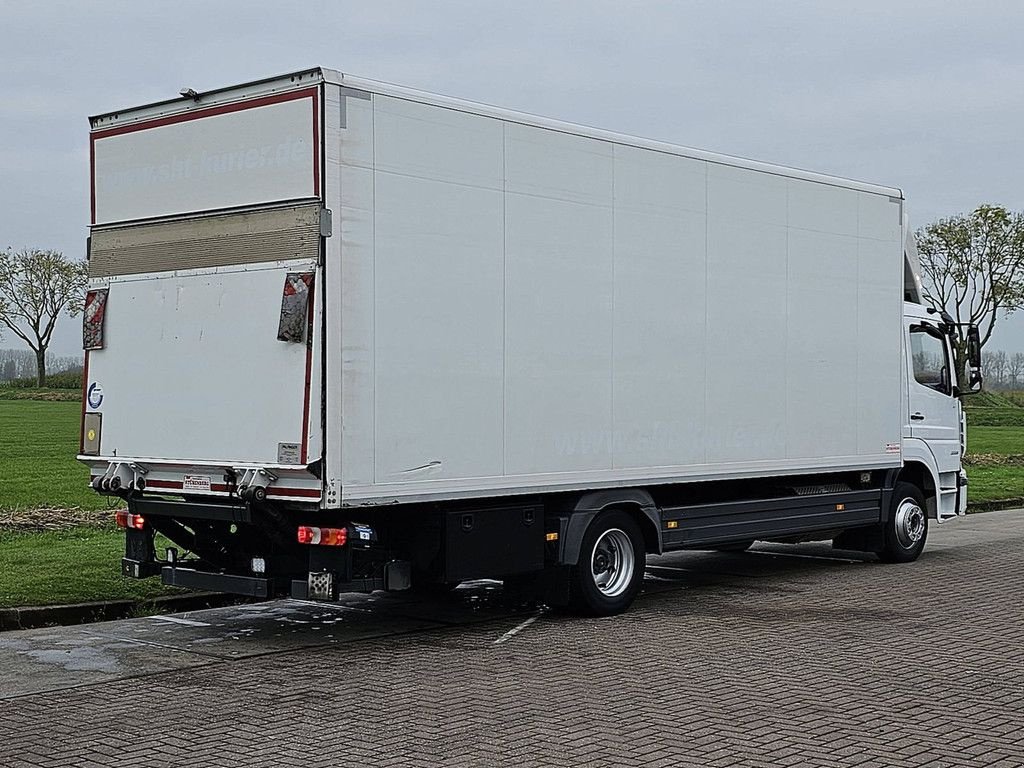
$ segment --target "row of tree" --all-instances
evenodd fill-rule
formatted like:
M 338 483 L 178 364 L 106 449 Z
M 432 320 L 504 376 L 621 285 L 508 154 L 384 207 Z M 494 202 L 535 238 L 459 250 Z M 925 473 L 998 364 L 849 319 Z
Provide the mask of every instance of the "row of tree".
M 0 382 L 36 377 L 38 373 L 36 356 L 32 351 L 24 349 L 16 349 L 0 348 Z M 83 358 L 74 356 L 55 356 L 47 353 L 46 366 L 47 372 L 54 373 L 77 370 L 82 367 Z
M 1015 390 L 1024 389 L 1024 353 L 1020 352 L 1009 354 L 1002 350 L 986 351 L 982 354 L 982 366 L 986 389 L 1003 390 Z

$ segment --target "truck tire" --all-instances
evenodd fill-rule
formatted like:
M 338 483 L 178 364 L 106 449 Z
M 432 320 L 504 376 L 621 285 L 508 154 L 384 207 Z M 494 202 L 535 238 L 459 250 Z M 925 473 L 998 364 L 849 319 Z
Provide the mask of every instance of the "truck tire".
M 901 481 L 896 483 L 893 493 L 889 517 L 883 528 L 883 544 L 878 553 L 880 560 L 889 563 L 904 563 L 916 560 L 924 548 L 928 530 L 928 520 L 924 495 L 921 490 L 911 483 Z
M 635 520 L 623 510 L 610 510 L 597 515 L 587 528 L 582 541 L 579 562 L 571 568 L 569 609 L 576 613 L 593 616 L 606 616 L 620 613 L 629 607 L 641 589 L 646 561 L 645 545 L 642 533 Z

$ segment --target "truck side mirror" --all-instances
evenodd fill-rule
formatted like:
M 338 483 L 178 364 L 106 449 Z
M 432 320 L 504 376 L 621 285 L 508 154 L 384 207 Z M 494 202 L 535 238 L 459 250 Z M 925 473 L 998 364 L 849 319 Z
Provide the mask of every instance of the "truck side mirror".
M 983 381 L 981 362 L 981 346 L 980 335 L 978 327 L 973 324 L 969 326 L 967 333 L 967 360 L 969 375 L 969 381 L 971 392 L 978 392 L 982 389 Z

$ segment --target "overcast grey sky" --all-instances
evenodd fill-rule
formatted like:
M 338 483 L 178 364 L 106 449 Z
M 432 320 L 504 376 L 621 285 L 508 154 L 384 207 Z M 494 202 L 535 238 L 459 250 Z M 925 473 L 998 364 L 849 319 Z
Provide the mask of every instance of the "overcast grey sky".
M 1024 3 L 874 0 L 802 2 L 490 2 L 464 0 L 440 2 L 194 2 L 59 2 L 0 0 L 0 246 L 55 248 L 79 257 L 83 253 L 88 213 L 87 115 L 175 96 L 184 85 L 202 90 L 318 65 L 368 77 L 636 135 L 902 187 L 915 226 L 989 201 L 1024 210 L 1024 152 L 1019 144 L 1024 122 Z M 1024 312 L 998 329 L 992 346 L 1024 351 Z M 52 350 L 60 355 L 79 352 L 77 322 L 64 320 Z

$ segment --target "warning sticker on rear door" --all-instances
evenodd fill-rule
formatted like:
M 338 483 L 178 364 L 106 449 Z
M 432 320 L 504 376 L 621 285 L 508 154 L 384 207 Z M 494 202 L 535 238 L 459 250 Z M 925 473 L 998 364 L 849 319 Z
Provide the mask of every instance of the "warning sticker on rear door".
M 188 491 L 211 491 L 211 477 L 203 475 L 190 475 L 186 474 L 183 479 L 183 490 Z
M 278 464 L 297 464 L 301 463 L 300 456 L 300 445 L 296 443 L 279 442 L 278 445 Z

